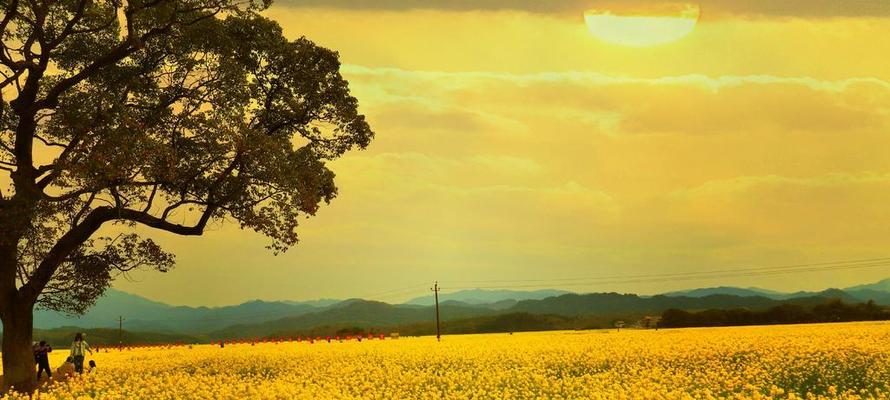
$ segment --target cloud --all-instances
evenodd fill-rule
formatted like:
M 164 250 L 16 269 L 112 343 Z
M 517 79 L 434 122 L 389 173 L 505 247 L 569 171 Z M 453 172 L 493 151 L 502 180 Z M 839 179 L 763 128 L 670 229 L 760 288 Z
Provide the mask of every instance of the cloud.
M 736 233 L 743 237 L 758 238 L 762 241 L 780 241 L 787 244 L 833 246 L 854 244 L 862 246 L 883 244 L 890 231 L 890 215 L 886 206 L 890 201 L 890 173 L 861 172 L 857 173 L 832 173 L 821 175 L 797 177 L 776 174 L 756 176 L 743 176 L 706 182 L 700 185 L 675 191 L 665 199 L 664 210 L 678 221 L 698 221 L 699 225 Z
M 346 64 L 343 71 L 361 93 L 368 84 L 375 88 L 368 93 L 380 94 L 388 106 L 378 119 L 384 124 L 413 127 L 418 131 L 449 127 L 455 133 L 535 132 L 534 121 L 544 120 L 590 127 L 601 132 L 617 134 L 714 134 L 740 132 L 786 134 L 790 132 L 825 133 L 888 129 L 886 110 L 890 109 L 890 83 L 877 78 L 851 78 L 835 80 L 822 80 L 809 77 L 785 77 L 765 75 L 715 76 L 693 74 L 652 78 L 636 78 L 585 72 L 556 72 L 521 74 L 490 72 L 409 71 L 395 68 L 371 68 Z M 393 98 L 411 98 L 405 101 L 391 102 Z
M 839 173 L 835 173 L 822 176 L 812 177 L 792 177 L 777 175 L 753 176 L 744 176 L 721 180 L 707 182 L 701 185 L 676 191 L 672 196 L 684 198 L 695 198 L 715 196 L 731 196 L 768 187 L 795 187 L 813 189 L 835 189 L 860 185 L 869 185 L 890 186 L 890 174 L 861 173 L 857 174 Z
M 627 0 L 620 1 L 610 0 L 551 0 L 547 1 L 533 0 L 442 0 L 438 1 L 422 0 L 281 0 L 278 4 L 291 7 L 333 8 L 363 10 L 436 10 L 459 11 L 519 11 L 532 13 L 580 15 L 584 10 L 595 8 L 619 9 L 623 7 L 639 7 L 649 5 L 656 5 L 665 1 Z M 890 17 L 890 3 L 879 0 L 849 0 L 845 1 L 829 0 L 751 0 L 747 1 L 729 0 L 701 0 L 695 3 L 700 5 L 703 17 L 735 15 L 748 16 L 799 17 L 813 18 L 826 17 Z
M 860 232 L 841 225 L 847 221 L 882 221 L 882 208 L 890 199 L 890 180 L 881 171 L 890 171 L 890 165 L 879 151 L 886 142 L 890 105 L 890 83 L 878 78 L 819 79 L 803 76 L 693 74 L 642 78 L 582 72 L 521 73 L 420 71 L 347 65 L 343 69 L 365 105 L 386 115 L 369 114 L 387 148 L 400 151 L 372 156 L 347 168 L 365 173 L 356 185 L 380 179 L 370 187 L 385 187 L 386 180 L 400 182 L 400 188 L 386 193 L 377 203 L 404 205 L 398 209 L 405 220 L 393 226 L 406 226 L 416 218 L 468 237 L 489 231 L 509 238 L 517 249 L 529 241 L 541 241 L 544 247 L 560 243 L 583 259 L 601 251 L 615 263 L 634 263 L 639 258 L 662 256 L 676 260 L 739 255 L 776 254 L 776 258 L 791 257 L 819 245 L 834 249 L 850 243 L 841 236 L 862 238 L 861 243 L 872 243 L 887 230 L 872 226 Z M 483 116 L 486 123 L 457 125 L 450 118 L 440 119 L 442 110 L 461 110 L 468 115 Z M 478 237 L 471 243 L 493 245 L 494 237 Z M 413 114 L 399 122 L 400 111 Z M 338 176 L 357 176 L 347 170 Z M 522 135 L 508 135 L 521 127 Z M 344 181 L 347 191 L 354 182 Z
M 470 88 L 483 81 L 503 81 L 517 84 L 556 83 L 599 85 L 637 84 L 654 85 L 684 85 L 699 86 L 714 91 L 724 88 L 749 84 L 791 84 L 809 87 L 815 90 L 842 91 L 859 84 L 871 84 L 890 90 L 890 82 L 881 79 L 868 77 L 855 77 L 833 80 L 822 80 L 804 76 L 796 77 L 788 77 L 768 75 L 738 75 L 712 76 L 700 74 L 691 74 L 646 78 L 604 74 L 595 72 L 573 71 L 530 73 L 518 73 L 475 71 L 462 72 L 410 70 L 388 67 L 375 68 L 352 64 L 342 66 L 343 73 L 350 76 L 380 78 L 421 79 L 447 83 L 447 88 Z
M 329 163 L 336 173 L 340 196 L 301 226 L 301 245 L 279 258 L 264 252 L 265 240 L 229 224 L 201 239 L 161 236 L 164 246 L 178 254 L 181 267 L 153 284 L 154 290 L 194 304 L 207 295 L 188 290 L 200 281 L 228 289 L 216 293 L 221 302 L 260 297 L 352 297 L 366 292 L 368 286 L 386 289 L 430 280 L 559 277 L 702 270 L 741 265 L 777 265 L 886 255 L 890 226 L 890 157 L 886 156 L 890 129 L 890 75 L 887 68 L 889 18 L 848 18 L 886 15 L 883 2 L 719 0 L 702 1 L 702 22 L 687 39 L 643 50 L 614 46 L 590 36 L 579 10 L 603 5 L 598 1 L 395 1 L 293 0 L 274 7 L 265 14 L 280 22 L 289 38 L 305 36 L 342 54 L 344 75 L 378 136 L 368 149 Z M 805 289 L 798 278 L 712 284 L 773 284 L 793 290 Z M 857 280 L 879 277 L 853 274 L 812 280 L 813 289 L 839 283 L 838 278 Z M 594 289 L 641 291 L 637 285 Z M 238 275 L 235 287 L 217 284 Z M 250 265 L 250 275 L 236 272 Z

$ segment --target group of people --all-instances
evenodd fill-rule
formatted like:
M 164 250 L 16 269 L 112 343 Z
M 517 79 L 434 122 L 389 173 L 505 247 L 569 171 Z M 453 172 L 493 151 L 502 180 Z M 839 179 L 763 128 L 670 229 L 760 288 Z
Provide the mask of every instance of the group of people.
M 70 377 L 76 374 L 83 374 L 85 357 L 88 354 L 92 354 L 93 350 L 85 340 L 83 333 L 77 333 L 72 343 L 69 356 L 63 364 L 56 369 L 57 377 L 64 378 Z M 33 345 L 33 352 L 37 366 L 37 376 L 38 382 L 41 378 L 44 371 L 48 378 L 50 380 L 53 376 L 49 362 L 49 353 L 53 351 L 52 347 L 45 341 L 41 341 Z M 89 360 L 87 373 L 95 371 L 96 365 L 94 360 Z

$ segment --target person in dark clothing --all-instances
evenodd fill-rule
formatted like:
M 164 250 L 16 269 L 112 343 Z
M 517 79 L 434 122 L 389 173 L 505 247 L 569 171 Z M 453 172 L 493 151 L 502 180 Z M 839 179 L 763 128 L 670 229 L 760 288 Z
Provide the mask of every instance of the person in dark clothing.
M 45 371 L 48 378 L 52 378 L 52 374 L 50 366 L 48 357 L 48 353 L 52 352 L 52 347 L 47 344 L 46 341 L 40 341 L 39 345 L 35 348 L 34 352 L 35 360 L 38 366 L 37 379 L 40 380 L 43 371 Z

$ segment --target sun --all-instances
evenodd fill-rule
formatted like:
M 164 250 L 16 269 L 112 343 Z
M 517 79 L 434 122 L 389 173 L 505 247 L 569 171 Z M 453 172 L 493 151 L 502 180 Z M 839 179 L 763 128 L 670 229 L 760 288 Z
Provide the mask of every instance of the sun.
M 588 29 L 593 36 L 607 43 L 626 46 L 639 47 L 655 46 L 677 41 L 690 34 L 697 24 L 700 12 L 698 5 L 683 3 L 681 4 L 661 4 L 658 8 L 645 10 L 628 10 L 596 9 L 585 11 L 584 18 Z

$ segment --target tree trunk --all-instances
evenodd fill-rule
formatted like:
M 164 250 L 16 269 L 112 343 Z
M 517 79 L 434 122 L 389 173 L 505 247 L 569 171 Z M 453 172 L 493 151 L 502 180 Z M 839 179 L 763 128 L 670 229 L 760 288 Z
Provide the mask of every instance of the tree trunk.
M 12 307 L 6 307 L 1 316 L 3 328 L 1 356 L 2 356 L 3 377 L 2 392 L 6 392 L 11 389 L 20 392 L 29 393 L 33 391 L 36 386 L 36 378 L 35 363 L 32 348 L 33 324 L 33 306 L 25 306 L 13 303 Z

